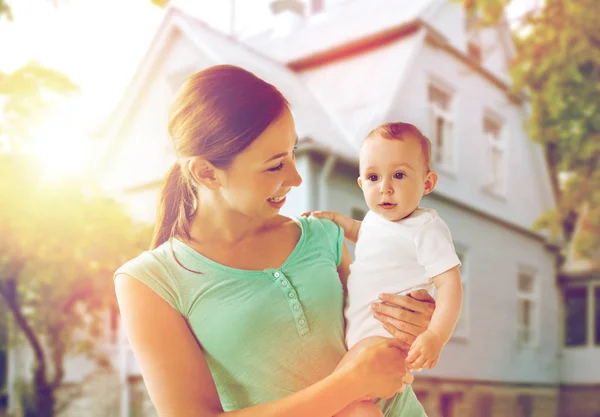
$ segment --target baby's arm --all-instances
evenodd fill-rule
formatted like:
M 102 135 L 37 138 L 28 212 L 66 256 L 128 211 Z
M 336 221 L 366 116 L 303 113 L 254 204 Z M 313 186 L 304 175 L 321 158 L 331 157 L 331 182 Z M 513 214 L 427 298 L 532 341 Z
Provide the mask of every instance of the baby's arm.
M 359 230 L 361 225 L 361 221 L 356 220 L 346 216 L 338 212 L 328 211 L 312 211 L 314 212 L 303 213 L 303 215 L 311 215 L 318 218 L 323 218 L 331 220 L 343 229 L 345 238 L 349 240 L 350 242 L 355 243 L 357 242 Z
M 462 304 L 462 287 L 459 266 L 455 266 L 449 270 L 442 273 L 434 277 L 433 281 L 436 288 L 436 307 L 427 330 L 418 337 L 411 347 L 406 361 L 411 368 L 431 368 L 435 365 L 442 348 L 449 340 L 460 315 Z

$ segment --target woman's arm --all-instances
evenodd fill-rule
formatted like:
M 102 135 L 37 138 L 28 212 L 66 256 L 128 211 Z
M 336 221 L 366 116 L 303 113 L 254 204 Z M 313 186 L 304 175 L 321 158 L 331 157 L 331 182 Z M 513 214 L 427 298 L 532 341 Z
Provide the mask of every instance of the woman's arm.
M 384 343 L 365 350 L 357 360 L 340 369 L 324 379 L 305 389 L 281 400 L 228 413 L 223 412 L 215 385 L 201 349 L 182 316 L 150 289 L 134 278 L 124 274 L 118 274 L 115 284 L 123 325 L 152 401 L 160 417 L 219 417 L 223 416 L 240 417 L 330 417 L 340 411 L 353 401 L 368 395 L 374 396 L 391 397 L 397 387 L 401 386 L 403 374 L 399 372 L 391 376 L 389 370 L 405 359 L 395 343 Z

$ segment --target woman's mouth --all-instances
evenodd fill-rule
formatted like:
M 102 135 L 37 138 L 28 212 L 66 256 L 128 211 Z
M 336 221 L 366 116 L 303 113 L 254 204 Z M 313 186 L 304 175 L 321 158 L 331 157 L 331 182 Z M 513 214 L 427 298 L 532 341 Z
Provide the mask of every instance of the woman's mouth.
M 286 200 L 286 195 L 282 195 L 284 196 L 281 196 L 269 198 L 267 200 L 272 207 L 275 208 L 281 208 L 285 202 Z

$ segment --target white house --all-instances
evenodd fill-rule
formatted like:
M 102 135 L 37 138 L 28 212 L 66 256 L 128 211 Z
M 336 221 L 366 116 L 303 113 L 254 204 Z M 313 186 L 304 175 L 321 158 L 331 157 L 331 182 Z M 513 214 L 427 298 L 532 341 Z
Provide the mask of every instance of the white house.
M 314 209 L 336 210 L 359 219 L 367 209 L 356 183 L 358 146 L 367 131 L 387 121 L 406 121 L 417 125 L 433 143 L 433 164 L 440 177 L 436 191 L 424 200 L 423 206 L 435 208 L 448 223 L 463 263 L 464 307 L 456 333 L 445 348 L 437 368 L 417 374 L 414 388 L 431 417 L 567 416 L 592 417 L 600 415 L 600 313 L 599 272 L 582 279 L 563 273 L 560 286 L 555 264 L 558 247 L 530 228 L 535 219 L 555 204 L 542 151 L 526 135 L 527 102 L 511 90 L 508 65 L 515 52 L 507 25 L 477 30 L 460 5 L 443 0 L 378 0 L 310 1 L 302 15 L 301 0 L 275 0 L 277 13 L 270 28 L 250 35 L 232 36 L 215 30 L 186 11 L 173 6 L 166 9 L 164 20 L 110 123 L 109 136 L 112 141 L 106 160 L 106 188 L 126 202 L 134 217 L 153 222 L 160 181 L 175 157 L 167 135 L 167 108 L 173 93 L 187 76 L 209 66 L 225 63 L 242 66 L 279 88 L 291 103 L 300 139 L 296 163 L 305 183 L 290 194 L 283 214 L 294 215 Z M 122 417 L 129 416 L 133 407 L 148 410 L 136 415 L 153 415 L 134 360 L 125 342 L 121 345 Z M 579 320 L 588 320 L 585 335 L 568 331 L 565 340 L 562 324 Z

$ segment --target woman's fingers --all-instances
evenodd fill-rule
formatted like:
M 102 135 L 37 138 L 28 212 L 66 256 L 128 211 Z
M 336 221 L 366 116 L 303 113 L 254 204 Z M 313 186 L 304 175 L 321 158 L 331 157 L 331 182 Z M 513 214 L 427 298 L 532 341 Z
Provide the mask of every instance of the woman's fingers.
M 372 306 L 373 310 L 397 320 L 409 323 L 423 328 L 421 332 L 425 330 L 429 323 L 431 315 L 410 311 L 404 308 L 390 305 L 382 303 L 374 303 Z
M 408 295 L 414 299 L 431 303 L 435 304 L 435 300 L 434 299 L 426 290 L 422 289 L 414 291 L 413 291 L 408 294 Z
M 407 333 L 416 337 L 420 335 L 424 331 L 421 327 L 414 325 L 410 323 L 401 321 L 392 317 L 375 312 L 374 314 L 374 318 L 383 323 L 387 323 L 391 325 L 400 331 Z
M 406 295 L 392 294 L 388 293 L 382 294 L 382 301 L 410 310 L 414 312 L 423 314 L 429 317 L 431 317 L 435 308 L 433 300 L 425 290 L 419 290 L 411 293 L 411 296 Z
M 395 338 L 397 343 L 395 346 L 403 350 L 408 351 L 408 350 L 415 339 L 415 337 L 409 334 L 403 332 L 399 330 L 393 326 L 387 323 L 384 323 L 383 326 L 385 330 L 389 333 Z

